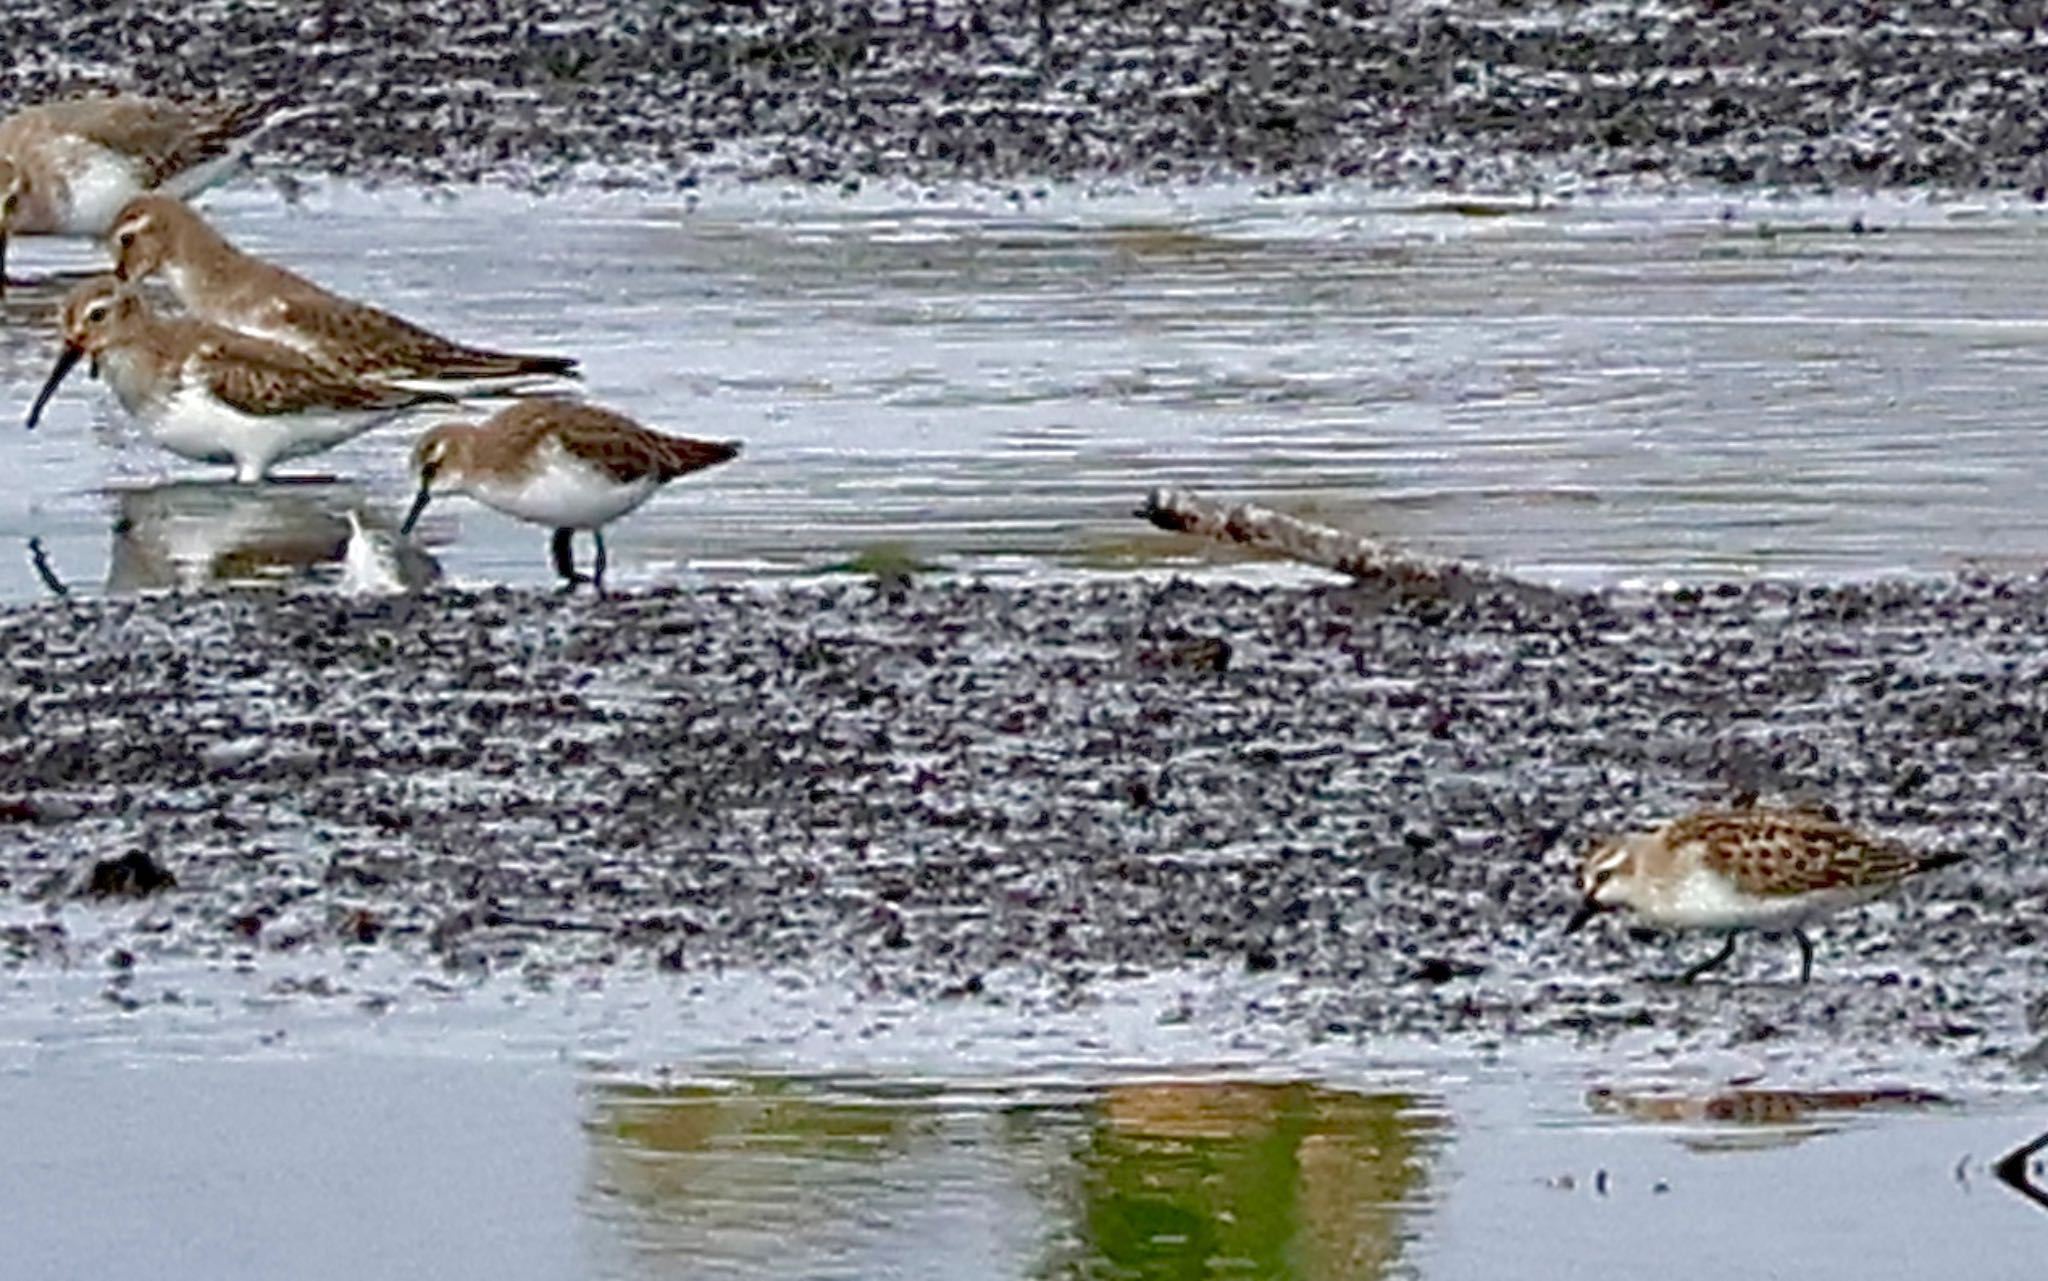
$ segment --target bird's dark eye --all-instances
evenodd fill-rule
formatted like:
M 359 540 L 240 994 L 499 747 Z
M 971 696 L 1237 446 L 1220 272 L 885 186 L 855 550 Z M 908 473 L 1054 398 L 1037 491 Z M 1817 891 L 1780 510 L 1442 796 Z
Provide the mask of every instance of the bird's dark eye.
M 106 304 L 100 302 L 88 308 L 85 314 L 86 319 L 91 322 L 103 321 L 108 316 L 108 308 Z
M 1591 884 L 1596 888 L 1604 884 L 1612 877 L 1613 867 L 1602 867 L 1594 872 L 1591 879 Z
M 118 234 L 117 241 L 118 245 L 123 248 L 131 246 L 134 240 L 135 236 L 134 232 L 124 230 Z

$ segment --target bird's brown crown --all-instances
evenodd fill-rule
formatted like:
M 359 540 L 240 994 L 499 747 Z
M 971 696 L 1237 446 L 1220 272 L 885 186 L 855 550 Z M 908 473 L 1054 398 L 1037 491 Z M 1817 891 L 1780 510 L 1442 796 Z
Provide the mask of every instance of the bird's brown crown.
M 118 342 L 131 327 L 147 317 L 147 306 L 111 274 L 101 274 L 82 282 L 66 296 L 61 311 L 61 327 L 65 342 L 88 353 L 97 353 Z
M 1638 859 L 1638 841 L 1634 835 L 1613 835 L 1598 840 L 1589 848 L 1582 862 L 1579 879 L 1582 892 L 1596 901 L 1606 901 L 1608 895 L 1604 893 L 1617 878 L 1625 880 L 1636 872 Z
M 412 460 L 413 469 L 423 486 L 431 486 L 437 477 L 459 478 L 468 470 L 474 441 L 479 429 L 478 424 L 467 422 L 449 422 L 435 425 L 424 433 L 415 444 Z

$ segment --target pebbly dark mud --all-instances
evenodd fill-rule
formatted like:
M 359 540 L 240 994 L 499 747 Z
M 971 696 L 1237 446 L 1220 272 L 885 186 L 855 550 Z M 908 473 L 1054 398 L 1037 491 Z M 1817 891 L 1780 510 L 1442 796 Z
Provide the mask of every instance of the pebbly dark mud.
M 1126 578 L 1039 584 L 957 581 L 725 587 L 597 599 L 502 591 L 380 601 L 243 593 L 50 606 L 0 614 L 0 892 L 11 901 L 0 964 L 107 964 L 111 980 L 178 957 L 262 968 L 268 958 L 379 952 L 424 976 L 505 974 L 530 980 L 765 967 L 845 977 L 880 995 L 1008 1003 L 1083 1003 L 1101 981 L 1203 965 L 1250 974 L 1264 1015 L 1334 1039 L 1400 1033 L 1478 1043 L 1642 1035 L 1689 1047 L 1801 1044 L 1926 1048 L 2017 1072 L 2040 1070 L 2048 827 L 2048 578 L 1820 587 L 1759 583 L 1642 597 L 1483 593 L 1460 603 L 1323 589 Z M 1792 946 L 1750 940 L 1725 974 L 1689 989 L 1657 983 L 1711 943 L 1630 939 L 1614 922 L 1565 938 L 1572 866 L 1587 840 L 1609 828 L 1748 794 L 1833 806 L 1851 820 L 1969 858 L 1898 903 L 1845 914 L 1821 928 L 1815 982 L 1798 987 Z M 75 954 L 62 918 L 81 909 L 107 915 L 125 939 L 112 957 Z M 93 897 L 108 861 L 153 868 L 146 899 Z
M 2048 65 L 2033 6 L 1912 1 L 1882 6 L 1768 0 L 1745 5 L 1397 4 L 1080 0 L 790 2 L 678 5 L 459 0 L 177 7 L 11 1 L 0 5 L 10 48 L 0 98 L 8 106 L 92 88 L 287 96 L 327 110 L 275 136 L 271 155 L 303 170 L 430 183 L 500 180 L 549 188 L 582 173 L 664 189 L 725 177 L 856 185 L 872 180 L 1030 182 L 1057 177 L 1147 182 L 1249 175 L 1292 190 L 1343 177 L 1408 187 L 1521 188 L 1559 182 L 2042 190 L 2048 166 L 2036 126 Z

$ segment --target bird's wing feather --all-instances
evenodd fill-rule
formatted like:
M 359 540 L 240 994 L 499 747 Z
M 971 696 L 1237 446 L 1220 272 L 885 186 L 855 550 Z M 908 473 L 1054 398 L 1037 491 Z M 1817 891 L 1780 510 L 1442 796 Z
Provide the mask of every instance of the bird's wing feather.
M 522 374 L 567 373 L 576 362 L 562 358 L 506 352 L 460 344 L 382 309 L 340 298 L 308 285 L 301 295 L 279 299 L 274 309 L 279 325 L 301 335 L 327 359 L 355 373 L 391 377 L 508 377 Z
M 156 186 L 168 178 L 214 159 L 231 150 L 237 139 L 260 119 L 260 110 L 251 106 L 211 106 L 179 104 L 158 99 L 121 98 L 84 103 L 74 126 L 77 133 L 108 149 L 131 158 L 140 166 L 145 185 Z
M 586 432 L 581 453 L 622 482 L 652 474 L 663 482 L 730 460 L 738 451 L 732 444 L 656 433 L 622 418 L 616 422 L 595 424 Z
M 1675 848 L 1698 842 L 1707 867 L 1726 876 L 1743 893 L 1768 898 L 1793 896 L 1816 891 L 1873 888 L 1895 883 L 1918 869 L 1923 859 L 1916 851 L 1895 842 L 1869 837 L 1837 821 L 1809 811 L 1746 810 L 1693 815 L 1675 822 L 1666 840 Z
M 738 444 L 667 435 L 647 429 L 620 414 L 595 406 L 553 401 L 535 401 L 506 411 L 504 432 L 508 445 L 519 435 L 553 434 L 566 450 L 623 484 L 651 478 L 664 482 L 729 460 L 739 452 Z
M 282 345 L 247 336 L 219 334 L 194 346 L 188 367 L 217 399 L 249 415 L 266 416 L 322 410 L 393 410 L 448 398 L 343 376 Z

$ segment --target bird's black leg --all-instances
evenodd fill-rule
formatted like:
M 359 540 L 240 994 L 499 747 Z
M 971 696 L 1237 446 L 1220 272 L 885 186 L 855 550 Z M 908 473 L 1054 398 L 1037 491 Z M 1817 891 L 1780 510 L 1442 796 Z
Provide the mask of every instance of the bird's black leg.
M 1811 941 L 1802 929 L 1795 929 L 1792 934 L 1800 949 L 1802 957 L 1802 962 L 1800 980 L 1802 984 L 1810 982 L 1814 956 L 1814 950 Z
M 603 582 L 607 561 L 607 555 L 601 529 L 592 529 L 592 536 L 595 547 L 595 555 L 591 580 L 595 589 L 599 595 L 603 595 Z
M 1681 984 L 1691 984 L 1702 975 L 1727 962 L 1733 954 L 1736 944 L 1736 935 L 1732 933 L 1727 936 L 1721 949 L 1710 958 L 1685 970 L 1676 981 Z
M 574 568 L 572 540 L 573 532 L 570 528 L 559 528 L 554 531 L 552 542 L 552 552 L 554 567 L 567 588 L 573 588 L 579 580 Z

